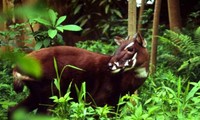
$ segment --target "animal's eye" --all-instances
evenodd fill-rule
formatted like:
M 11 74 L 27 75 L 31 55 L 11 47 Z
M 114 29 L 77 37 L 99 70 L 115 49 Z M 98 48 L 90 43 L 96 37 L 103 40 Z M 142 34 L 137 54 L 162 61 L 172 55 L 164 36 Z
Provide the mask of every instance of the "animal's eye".
M 125 50 L 131 52 L 132 52 L 134 47 L 133 48 L 134 42 L 132 42 L 128 44 L 124 49 Z
M 133 47 L 129 47 L 125 49 L 128 50 L 126 51 L 133 52 Z

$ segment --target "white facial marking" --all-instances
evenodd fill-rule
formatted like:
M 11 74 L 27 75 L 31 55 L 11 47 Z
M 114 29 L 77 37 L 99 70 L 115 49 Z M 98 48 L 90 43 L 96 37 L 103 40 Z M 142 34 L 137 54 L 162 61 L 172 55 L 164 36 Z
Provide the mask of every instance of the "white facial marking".
M 112 63 L 108 63 L 108 66 L 112 66 Z
M 139 68 L 135 70 L 136 74 L 137 72 L 136 77 L 141 78 L 146 78 L 148 75 L 148 71 L 147 73 L 146 68 Z
M 119 62 L 114 62 L 114 63 L 118 68 L 119 66 Z
M 110 72 L 114 73 L 117 73 L 121 71 L 121 69 L 117 69 L 113 71 Z
M 137 54 L 136 52 L 132 58 L 132 60 L 136 59 L 137 55 Z
M 125 66 L 129 66 L 129 60 L 127 60 L 124 65 Z
M 135 58 L 132 65 L 132 69 L 135 65 L 137 60 Z
M 118 68 L 114 65 L 112 68 L 112 70 L 116 70 Z
M 132 42 L 128 44 L 124 49 L 126 49 L 134 45 L 134 42 Z
M 137 60 L 135 59 L 134 58 L 132 66 L 128 68 L 125 68 L 125 71 L 128 71 L 134 68 Z

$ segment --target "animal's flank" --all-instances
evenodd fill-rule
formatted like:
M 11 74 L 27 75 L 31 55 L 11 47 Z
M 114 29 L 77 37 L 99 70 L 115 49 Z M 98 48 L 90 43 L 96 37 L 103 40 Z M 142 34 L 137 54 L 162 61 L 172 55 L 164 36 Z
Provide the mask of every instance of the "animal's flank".
M 40 112 L 44 113 L 48 111 L 46 106 L 41 106 L 41 104 L 48 104 L 52 105 L 54 103 L 48 98 L 52 95 L 51 91 L 53 91 L 56 95 L 57 91 L 54 85 L 52 89 L 52 85 L 53 81 L 56 76 L 53 59 L 55 56 L 57 63 L 59 73 L 66 65 L 71 65 L 75 66 L 84 70 L 84 71 L 77 70 L 67 67 L 64 71 L 61 77 L 60 85 L 62 94 L 66 92 L 68 86 L 72 81 L 72 86 L 75 84 L 79 87 L 83 83 L 81 82 L 86 82 L 87 87 L 86 91 L 91 95 L 86 97 L 87 102 L 91 102 L 95 101 L 96 104 L 102 106 L 106 104 L 111 105 L 116 105 L 118 101 L 119 96 L 127 93 L 137 89 L 143 84 L 148 75 L 149 60 L 149 56 L 145 45 L 146 43 L 144 39 L 138 33 L 133 37 L 127 37 L 126 40 L 117 36 L 115 40 L 119 46 L 119 47 L 113 56 L 99 54 L 82 49 L 74 47 L 65 46 L 61 46 L 46 48 L 28 54 L 28 56 L 33 57 L 40 62 L 42 69 L 42 76 L 39 78 L 34 78 L 33 76 L 25 75 L 19 70 L 15 68 L 13 71 L 14 83 L 14 89 L 18 92 L 22 90 L 24 84 L 29 88 L 30 92 L 29 97 L 17 105 L 9 109 L 8 113 L 10 120 L 10 115 L 17 109 L 21 107 L 25 107 L 29 112 L 37 108 L 39 113 Z M 76 100 L 76 95 L 74 87 L 72 87 L 71 96 Z M 91 96 L 93 99 L 92 101 Z

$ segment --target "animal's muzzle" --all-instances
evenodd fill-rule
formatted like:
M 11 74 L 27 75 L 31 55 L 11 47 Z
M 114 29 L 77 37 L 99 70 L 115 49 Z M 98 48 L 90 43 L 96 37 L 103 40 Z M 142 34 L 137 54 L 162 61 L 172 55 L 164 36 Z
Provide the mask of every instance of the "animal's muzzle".
M 108 64 L 109 68 L 110 69 L 112 73 L 118 73 L 122 71 L 128 71 L 134 68 L 136 64 L 137 60 L 136 61 L 137 53 L 135 53 L 132 58 L 127 60 L 123 62 L 116 61 L 112 63 L 113 62 L 109 62 Z

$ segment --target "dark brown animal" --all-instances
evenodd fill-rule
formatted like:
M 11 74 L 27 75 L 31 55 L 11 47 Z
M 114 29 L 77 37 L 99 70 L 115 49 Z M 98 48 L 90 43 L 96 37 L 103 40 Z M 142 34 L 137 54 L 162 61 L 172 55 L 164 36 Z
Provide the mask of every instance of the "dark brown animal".
M 32 76 L 25 74 L 16 68 L 13 70 L 14 82 L 14 86 L 15 90 L 21 90 L 24 83 L 28 87 L 30 91 L 30 95 L 23 101 L 15 106 L 9 109 L 9 116 L 17 109 L 23 107 L 30 111 L 38 108 L 38 112 L 46 112 L 48 107 L 43 104 L 52 104 L 52 102 L 49 98 L 52 94 L 52 90 L 51 86 L 56 75 L 53 60 L 54 56 L 57 61 L 59 72 L 62 70 L 65 65 L 71 65 L 75 66 L 84 70 L 85 71 L 76 70 L 72 68 L 67 68 L 65 69 L 61 79 L 61 90 L 64 95 L 71 81 L 78 86 L 80 86 L 82 82 L 86 81 L 87 91 L 91 97 L 87 96 L 87 101 L 90 102 L 92 101 L 91 96 L 99 107 L 106 104 L 112 105 L 116 105 L 118 101 L 120 95 L 124 95 L 128 92 L 132 93 L 142 85 L 147 77 L 148 76 L 149 58 L 148 52 L 146 48 L 146 41 L 142 38 L 140 34 L 136 34 L 135 36 L 129 37 L 125 40 L 117 36 L 115 40 L 119 46 L 119 47 L 113 56 L 99 54 L 82 49 L 73 47 L 65 46 L 61 46 L 46 48 L 33 52 L 27 55 L 37 59 L 40 63 L 43 71 L 42 76 L 38 79 Z M 76 99 L 76 94 L 74 88 L 72 90 L 71 96 Z M 57 91 L 54 86 L 53 90 L 55 94 Z

